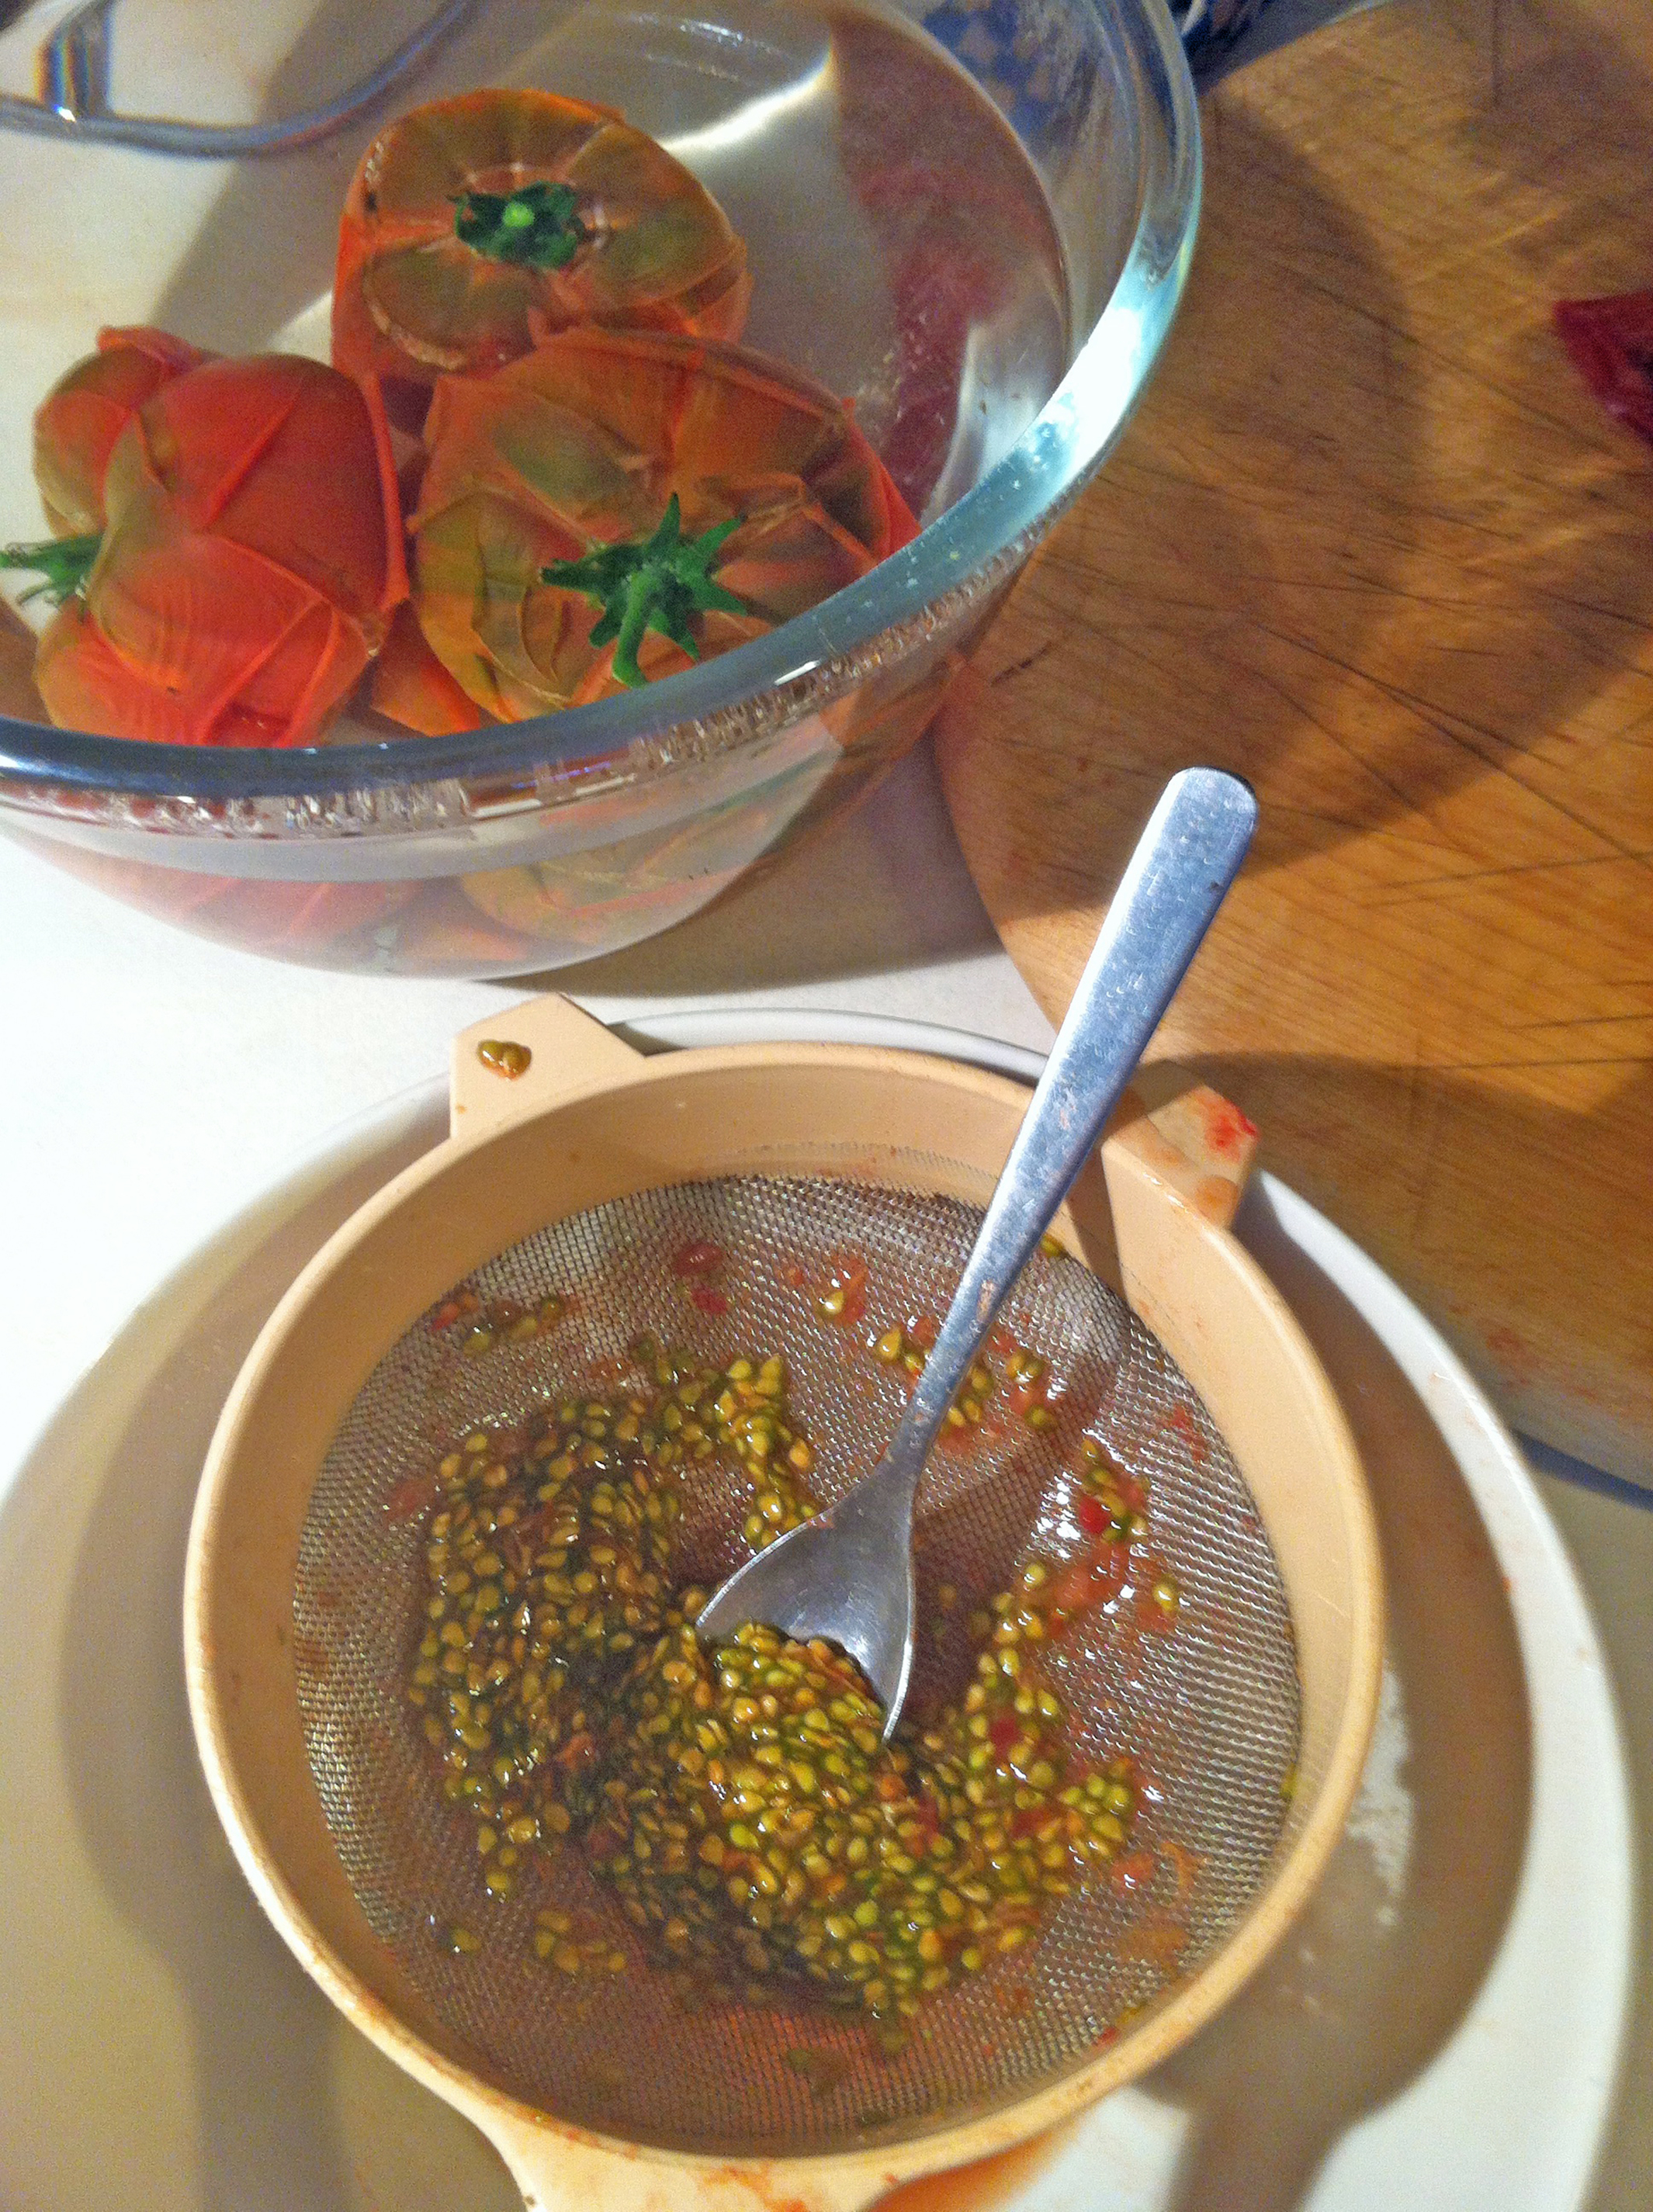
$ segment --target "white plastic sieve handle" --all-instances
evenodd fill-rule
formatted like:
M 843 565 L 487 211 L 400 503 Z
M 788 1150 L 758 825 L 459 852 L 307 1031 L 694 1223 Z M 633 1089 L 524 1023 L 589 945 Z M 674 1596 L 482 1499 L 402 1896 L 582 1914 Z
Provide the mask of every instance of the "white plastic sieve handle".
M 501 2154 L 524 2199 L 527 2212 L 865 2212 L 890 2189 L 936 2163 L 933 2143 L 799 2159 L 723 2161 L 645 2149 L 629 2150 L 593 2142 L 547 2124 L 494 2110 L 471 2113 Z M 1009 2124 L 1003 2131 L 1006 2145 L 1026 2133 Z
M 450 1076 L 450 1129 L 453 1139 L 465 1140 L 486 1135 L 591 1086 L 617 1080 L 635 1069 L 644 1056 L 565 996 L 551 995 L 522 1002 L 462 1031 L 453 1040 Z

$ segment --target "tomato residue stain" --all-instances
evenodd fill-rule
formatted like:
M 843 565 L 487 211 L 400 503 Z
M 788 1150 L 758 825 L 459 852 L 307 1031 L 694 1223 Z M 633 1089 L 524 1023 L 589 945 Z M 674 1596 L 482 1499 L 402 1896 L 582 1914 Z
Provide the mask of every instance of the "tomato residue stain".
M 1127 1930 L 1116 1942 L 1121 1954 L 1166 1970 L 1172 1966 L 1188 1942 L 1187 1931 L 1180 1924 L 1169 1919 L 1143 1921 Z
M 1049 1601 L 1053 1613 L 1061 1616 L 1062 1624 L 1115 1601 L 1126 1587 L 1130 1570 L 1129 1548 L 1122 1542 L 1106 1540 L 1089 1546 L 1061 1564 L 1050 1586 Z
M 1200 1099 L 1205 1141 L 1213 1154 L 1220 1156 L 1241 1153 L 1258 1135 L 1257 1126 L 1235 1104 L 1214 1093 L 1206 1093 Z
M 1176 1433 L 1184 1443 L 1194 1465 L 1204 1465 L 1208 1455 L 1206 1443 L 1188 1407 L 1180 1404 L 1174 1406 L 1161 1417 L 1160 1425 Z
M 957 2168 L 909 2182 L 878 2201 L 876 2212 L 992 2212 L 992 2208 L 1005 2206 L 1019 2196 L 1061 2152 L 1073 2131 L 1071 2123 L 1009 2149 Z
M 404 1477 L 394 1485 L 386 1497 L 384 1509 L 387 1519 L 393 1523 L 402 1523 L 417 1517 L 434 1502 L 438 1489 L 435 1474 L 426 1473 Z
M 1167 1837 L 1161 1839 L 1159 1845 L 1161 1856 L 1171 1868 L 1176 1880 L 1178 1902 L 1182 1902 L 1191 1897 L 1202 1861 L 1201 1855 L 1172 1838 Z
M 1530 1382 L 1540 1364 L 1534 1346 L 1506 1323 L 1494 1323 L 1485 1328 L 1484 1340 L 1488 1354 L 1505 1370 L 1510 1380 L 1517 1383 Z
M 1154 1853 L 1145 1846 L 1133 1850 L 1114 1862 L 1107 1875 L 1110 1885 L 1118 1892 L 1127 1894 L 1144 1887 L 1152 1881 L 1157 1870 L 1157 1863 Z
M 815 1304 L 818 1317 L 845 1328 L 854 1328 L 865 1318 L 867 1304 L 869 1270 L 866 1258 L 851 1253 L 836 1252 L 828 1256 L 825 1265 L 826 1283 Z
M 684 1244 L 673 1255 L 671 1263 L 672 1272 L 681 1277 L 706 1277 L 720 1273 L 726 1261 L 723 1249 L 710 1241 L 695 1241 Z

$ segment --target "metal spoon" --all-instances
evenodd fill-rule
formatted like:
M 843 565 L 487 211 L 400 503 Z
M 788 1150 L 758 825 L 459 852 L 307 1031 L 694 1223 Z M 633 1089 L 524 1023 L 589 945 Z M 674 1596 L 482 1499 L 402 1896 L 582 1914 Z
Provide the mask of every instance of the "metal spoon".
M 1241 865 L 1256 823 L 1256 800 L 1247 784 L 1218 770 L 1188 769 L 1168 784 L 1130 860 L 991 1200 L 969 1261 L 897 1430 L 878 1467 L 830 1508 L 778 1540 L 724 1582 L 697 1619 L 702 1642 L 726 1641 L 743 1624 L 762 1621 L 798 1638 L 824 1638 L 854 1656 L 886 1708 L 885 1738 L 896 1724 L 909 1683 L 915 1640 L 914 1498 L 927 1455 L 1007 1294 L 1084 1164 Z

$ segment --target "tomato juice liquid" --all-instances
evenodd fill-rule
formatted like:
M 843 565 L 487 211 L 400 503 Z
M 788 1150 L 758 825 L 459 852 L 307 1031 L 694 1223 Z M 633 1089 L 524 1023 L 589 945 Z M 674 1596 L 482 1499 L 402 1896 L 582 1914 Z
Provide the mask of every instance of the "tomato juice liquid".
M 657 135 L 719 200 L 746 243 L 754 283 L 746 342 L 787 359 L 847 398 L 916 514 L 927 520 L 966 493 L 1008 452 L 1058 386 L 1074 343 L 1062 248 L 1042 179 L 1003 113 L 959 61 L 920 25 L 893 11 L 856 4 L 728 9 L 720 41 L 705 18 L 678 33 L 716 48 L 718 68 L 684 72 L 645 40 L 611 57 L 615 102 Z M 967 54 L 989 10 L 963 19 L 953 8 L 932 12 Z M 1039 107 L 1002 80 L 995 87 L 1006 105 Z M 1039 63 L 1022 70 L 1005 54 L 1010 70 L 1041 90 Z M 992 50 L 985 28 L 974 50 Z

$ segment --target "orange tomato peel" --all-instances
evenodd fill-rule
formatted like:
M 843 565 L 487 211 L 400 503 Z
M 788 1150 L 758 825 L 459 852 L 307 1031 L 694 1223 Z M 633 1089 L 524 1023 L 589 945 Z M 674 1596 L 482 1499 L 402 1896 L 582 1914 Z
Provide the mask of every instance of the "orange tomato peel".
M 161 385 L 118 434 L 102 483 L 106 525 L 81 588 L 67 599 L 40 641 L 35 681 L 54 723 L 96 733 L 184 744 L 297 745 L 313 742 L 378 650 L 403 567 L 398 517 L 388 508 L 374 426 L 361 392 L 337 371 L 297 356 L 207 362 Z
M 415 430 L 438 375 L 492 370 L 527 353 L 545 336 L 576 325 L 653 328 L 729 339 L 739 336 L 751 291 L 744 247 L 715 202 L 669 153 L 610 110 L 535 90 L 488 89 L 423 106 L 394 121 L 367 151 L 349 190 L 342 220 L 334 296 L 333 361 L 379 395 L 398 427 Z
M 213 356 L 166 332 L 145 327 L 110 327 L 99 331 L 95 352 L 78 362 L 58 381 L 37 410 L 33 421 L 33 471 L 52 528 L 58 535 L 96 534 L 105 526 L 103 483 L 113 445 L 132 416 L 163 385 Z
M 659 333 L 566 331 L 491 377 L 446 379 L 438 386 L 428 426 L 428 456 L 411 531 L 413 605 L 431 651 L 470 699 L 490 714 L 510 720 L 589 702 L 737 647 L 849 585 L 917 533 L 915 520 L 846 407 L 813 380 L 749 349 Z M 672 620 L 627 625 L 623 602 L 651 598 Z M 633 589 L 652 558 L 671 574 Z

